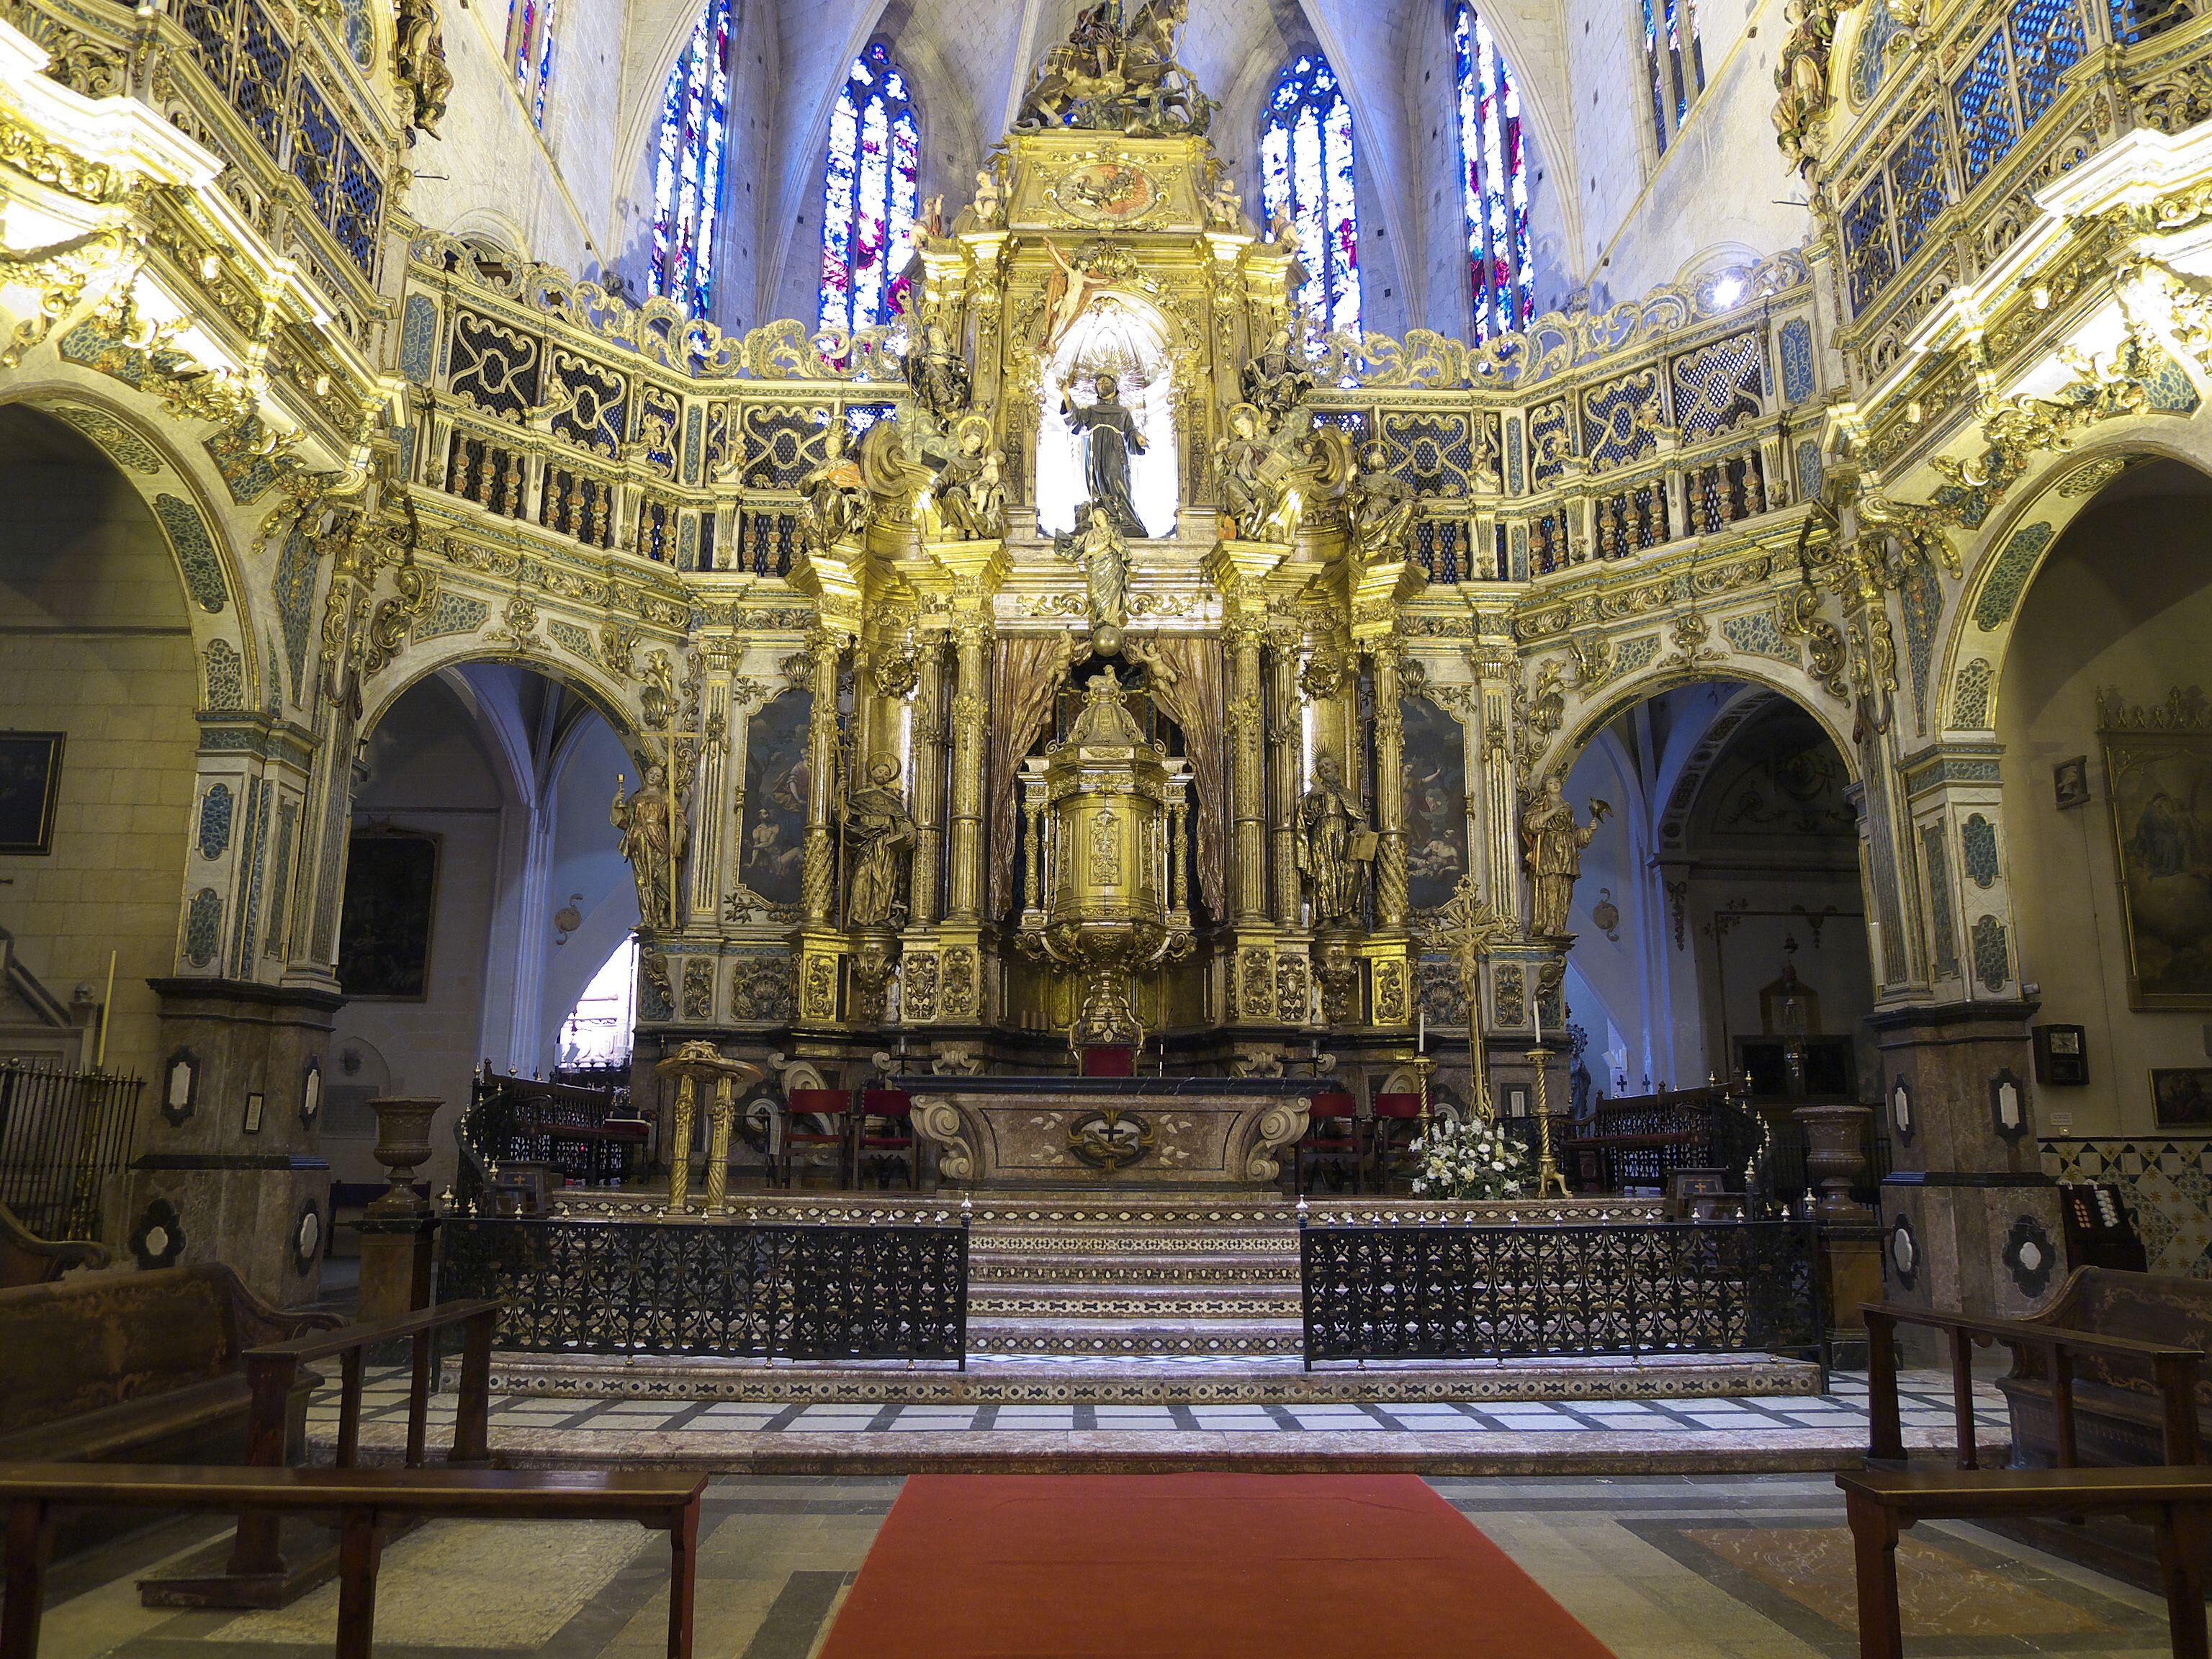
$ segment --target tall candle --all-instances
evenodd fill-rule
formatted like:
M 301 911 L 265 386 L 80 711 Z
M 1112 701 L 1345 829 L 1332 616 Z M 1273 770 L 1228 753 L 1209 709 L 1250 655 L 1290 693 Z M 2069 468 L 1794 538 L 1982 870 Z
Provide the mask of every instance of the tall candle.
M 1419 1012 L 1419 1020 L 1417 1052 L 1425 1054 L 1425 1006 Z
M 1532 1003 L 1532 1009 L 1534 1023 L 1534 1042 L 1535 1045 L 1541 1046 L 1542 1036 L 1540 1015 L 1540 1000 Z

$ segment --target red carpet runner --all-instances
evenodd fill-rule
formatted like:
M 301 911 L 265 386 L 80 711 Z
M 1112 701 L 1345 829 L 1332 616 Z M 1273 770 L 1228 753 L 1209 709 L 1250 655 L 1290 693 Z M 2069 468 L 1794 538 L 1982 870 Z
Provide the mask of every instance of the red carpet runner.
M 914 1475 L 904 1483 L 821 1652 L 823 1659 L 1612 1659 L 1608 1651 L 1464 1517 L 1413 1475 L 1274 1475 L 1222 1473 L 1151 1475 Z

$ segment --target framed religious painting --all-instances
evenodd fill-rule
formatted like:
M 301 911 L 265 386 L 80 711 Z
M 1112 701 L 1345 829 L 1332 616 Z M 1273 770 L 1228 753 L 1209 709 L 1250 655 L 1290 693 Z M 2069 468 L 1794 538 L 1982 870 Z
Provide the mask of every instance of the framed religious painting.
M 0 855 L 46 855 L 51 852 L 65 735 L 58 732 L 0 732 Z
M 349 997 L 393 1000 L 426 1000 L 442 838 L 429 833 L 379 829 L 357 832 L 351 839 L 343 898 L 338 963 L 339 984 Z
M 2183 696 L 2147 708 L 2129 706 L 2109 696 L 2101 705 L 2100 732 L 2127 947 L 2130 1005 L 2138 1011 L 2212 1009 L 2212 712 Z
M 2156 1127 L 2162 1128 L 2212 1129 L 2212 1067 L 2154 1068 L 2150 1074 Z

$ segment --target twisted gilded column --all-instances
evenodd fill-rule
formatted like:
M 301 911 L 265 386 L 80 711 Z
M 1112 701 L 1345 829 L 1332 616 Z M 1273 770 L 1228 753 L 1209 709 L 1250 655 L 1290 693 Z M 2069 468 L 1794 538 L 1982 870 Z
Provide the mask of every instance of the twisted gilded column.
M 1407 860 L 1403 817 L 1402 749 L 1403 735 L 1401 685 L 1403 646 L 1396 638 L 1373 641 L 1369 648 L 1374 678 L 1375 822 L 1378 836 L 1376 868 L 1376 904 L 1377 927 L 1395 930 L 1405 925 L 1407 904 Z
M 956 625 L 956 686 L 951 705 L 951 796 L 948 920 L 957 922 L 980 921 L 985 878 L 983 817 L 986 737 L 989 716 L 988 653 L 993 634 L 988 614 L 962 615 Z
M 803 847 L 802 903 L 805 924 L 817 927 L 829 925 L 834 906 L 836 871 L 832 816 L 838 759 L 837 693 L 844 636 L 827 629 L 817 629 L 809 635 L 811 705 L 808 744 L 809 801 Z
M 1270 846 L 1274 921 L 1282 927 L 1298 925 L 1301 888 L 1297 863 L 1297 824 L 1300 772 L 1301 730 L 1297 674 L 1300 630 L 1280 626 L 1271 632 L 1267 642 L 1267 789 L 1270 798 Z
M 1224 636 L 1229 648 L 1229 681 L 1224 720 L 1230 749 L 1231 830 L 1231 910 L 1237 924 L 1265 923 L 1267 889 L 1263 857 L 1264 813 L 1261 744 L 1263 720 L 1260 661 L 1261 629 L 1255 622 L 1238 611 L 1224 622 Z
M 915 828 L 910 889 L 911 920 L 915 926 L 932 926 L 939 917 L 940 865 L 944 837 L 944 647 L 941 639 L 926 635 L 920 653 L 911 742 L 910 804 Z

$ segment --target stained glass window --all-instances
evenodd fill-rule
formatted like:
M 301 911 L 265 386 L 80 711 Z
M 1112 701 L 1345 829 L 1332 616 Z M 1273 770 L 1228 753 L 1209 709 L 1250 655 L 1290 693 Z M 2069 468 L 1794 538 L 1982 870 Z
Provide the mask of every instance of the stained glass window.
M 1285 212 L 1297 228 L 1305 279 L 1297 295 L 1313 334 L 1338 330 L 1358 335 L 1362 330 L 1354 170 L 1354 143 L 1351 111 L 1332 68 L 1319 53 L 1302 53 L 1286 67 L 1264 112 L 1261 141 L 1262 204 L 1270 220 Z
M 1705 85 L 1702 50 L 1693 0 L 1640 0 L 1656 147 L 1662 154 L 1685 119 Z
M 1457 7 L 1455 27 L 1463 202 L 1471 273 L 1474 338 L 1478 343 L 1524 325 L 1529 314 L 1532 274 L 1528 234 L 1528 186 L 1519 95 L 1513 72 L 1473 5 Z
M 507 47 L 508 59 L 535 125 L 544 126 L 546 95 L 553 67 L 555 0 L 510 0 Z
M 729 59 L 732 31 L 731 0 L 708 0 L 690 40 L 670 74 L 665 90 L 656 161 L 653 235 L 648 285 L 653 294 L 668 296 L 696 315 L 706 315 L 712 291 L 716 224 L 720 205 L 729 91 Z
M 881 40 L 871 42 L 854 61 L 831 118 L 824 181 L 820 317 L 822 327 L 855 330 L 890 322 L 902 293 L 902 272 L 912 253 L 917 203 L 919 131 L 907 79 Z

